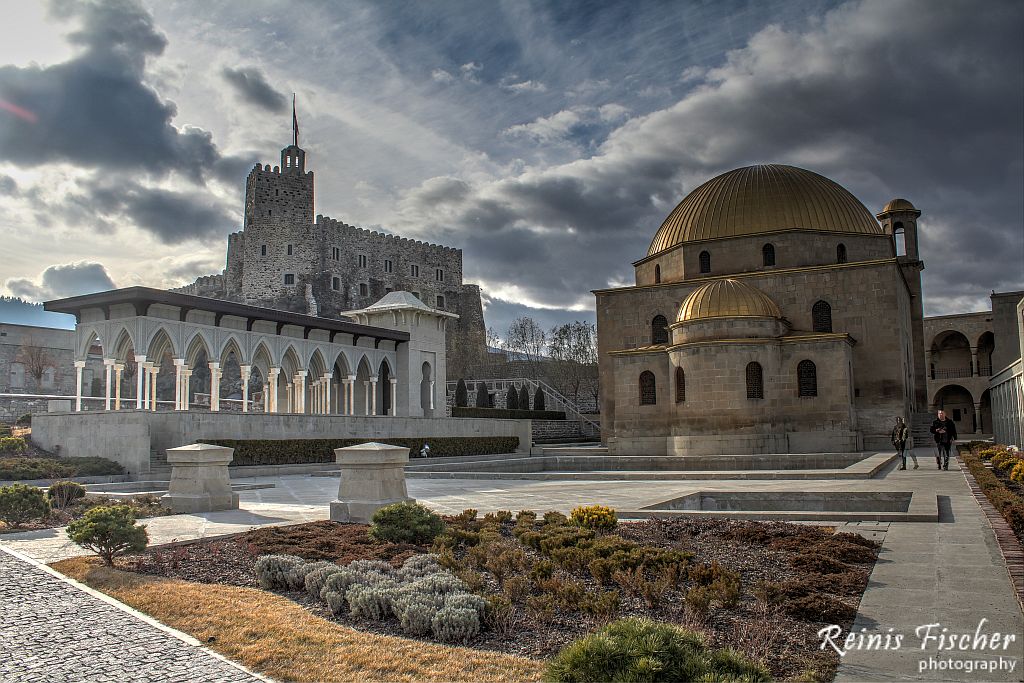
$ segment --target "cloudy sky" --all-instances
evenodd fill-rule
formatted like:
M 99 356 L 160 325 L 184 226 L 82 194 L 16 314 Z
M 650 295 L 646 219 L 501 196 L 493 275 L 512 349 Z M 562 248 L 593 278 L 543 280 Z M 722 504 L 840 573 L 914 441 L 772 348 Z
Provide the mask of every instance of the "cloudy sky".
M 135 284 L 171 287 L 223 269 L 225 235 L 240 228 L 245 174 L 254 161 L 273 162 L 290 137 L 290 96 L 297 93 L 303 147 L 317 179 L 317 214 L 464 249 L 466 279 L 484 287 L 488 324 L 501 332 L 515 315 L 531 314 L 545 325 L 594 317 L 591 289 L 632 282 L 631 262 L 643 256 L 662 218 L 695 186 L 720 172 L 752 163 L 788 163 L 812 169 L 842 183 L 875 212 L 892 196 L 908 197 L 924 212 L 921 223 L 927 313 L 984 310 L 990 290 L 1024 289 L 1024 2 L 761 0 L 740 1 L 498 2 L 275 2 L 0 0 L 0 292 L 36 300 Z

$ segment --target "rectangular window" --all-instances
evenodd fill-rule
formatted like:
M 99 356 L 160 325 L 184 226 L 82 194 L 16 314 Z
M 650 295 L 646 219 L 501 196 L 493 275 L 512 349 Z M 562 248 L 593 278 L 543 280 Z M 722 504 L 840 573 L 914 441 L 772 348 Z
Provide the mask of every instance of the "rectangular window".
M 284 274 L 284 285 L 294 285 L 295 275 L 290 273 Z
M 956 408 L 952 410 L 953 414 L 953 420 L 957 422 L 961 421 L 962 418 L 961 409 Z
M 360 268 L 366 268 L 367 266 L 367 256 L 365 255 L 358 255 L 358 264 Z
M 437 295 L 437 302 L 436 307 L 439 309 L 444 309 L 445 307 L 445 301 L 444 296 L 439 295 L 438 297 Z
M 335 292 L 336 291 L 340 290 L 340 279 L 337 277 L 332 277 L 332 288 Z
M 392 273 L 393 271 L 393 262 L 390 260 L 384 260 L 384 271 L 387 273 Z
M 436 269 L 436 271 L 435 276 L 437 281 L 442 282 L 444 281 L 444 271 L 441 269 Z
M 266 255 L 267 257 L 267 245 L 261 245 L 261 256 L 265 257 Z
M 410 265 L 410 276 L 414 277 L 418 277 L 419 275 L 419 269 L 418 265 Z
M 286 253 L 289 257 L 293 255 L 293 245 L 289 244 L 288 244 L 286 248 Z
M 369 292 L 368 291 L 368 285 L 365 283 L 361 283 L 359 286 L 360 296 L 368 296 Z
M 340 259 L 340 249 L 337 247 L 333 247 L 332 250 L 332 260 L 337 261 L 341 260 Z

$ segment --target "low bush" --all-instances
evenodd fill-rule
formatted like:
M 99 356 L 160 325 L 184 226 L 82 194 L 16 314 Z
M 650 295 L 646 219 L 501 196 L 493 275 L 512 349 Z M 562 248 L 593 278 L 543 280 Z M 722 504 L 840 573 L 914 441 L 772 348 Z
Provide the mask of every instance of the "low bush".
M 549 681 L 651 681 L 680 682 L 704 680 L 770 681 L 768 670 L 733 651 L 707 648 L 705 639 L 698 633 L 643 619 L 627 619 L 611 623 L 595 633 L 567 645 L 549 663 L 545 677 Z
M 1016 453 L 1009 451 L 1004 451 L 993 456 L 990 460 L 991 465 L 995 469 L 1002 471 L 1008 470 L 1014 466 L 1020 461 Z
M 10 426 L 4 423 L 0 423 L 0 438 L 7 437 L 12 437 L 12 430 Z
M 839 624 L 852 620 L 856 614 L 855 608 L 834 598 L 815 593 L 800 597 L 787 599 L 783 604 L 784 610 L 792 616 L 808 621 Z
M 385 506 L 374 513 L 369 534 L 375 540 L 382 542 L 419 544 L 424 545 L 432 543 L 436 537 L 444 531 L 445 527 L 444 521 L 437 515 L 421 504 L 410 502 L 403 502 Z
M 572 510 L 569 519 L 570 522 L 580 527 L 600 531 L 609 531 L 615 528 L 618 522 L 614 509 L 606 506 L 598 505 L 576 507 Z
M 1011 480 L 1019 483 L 1024 483 L 1024 460 L 1019 460 L 1010 472 L 1009 477 Z
M 0 438 L 0 454 L 7 455 L 14 455 L 24 453 L 27 449 L 27 445 L 23 437 L 19 437 L 5 436 Z
M 212 444 L 234 448 L 234 457 L 230 466 L 296 464 L 335 462 L 334 449 L 351 446 L 373 441 L 409 448 L 412 453 L 418 453 L 426 441 L 430 443 L 432 457 L 446 457 L 510 453 L 516 451 L 519 446 L 519 437 L 426 437 L 412 438 L 307 439 L 257 440 L 231 440 L 223 439 L 207 441 Z
M 26 522 L 44 517 L 48 513 L 50 508 L 41 489 L 37 487 L 21 484 L 12 484 L 0 488 L 0 518 L 8 527 L 15 528 Z
M 969 470 L 983 492 L 995 508 L 1006 520 L 1018 538 L 1024 541 L 1024 499 L 1009 489 L 993 472 L 988 470 L 978 457 L 965 450 L 961 450 L 961 454 Z
M 32 423 L 32 417 L 31 413 L 27 413 L 18 417 L 15 424 L 20 427 L 30 427 Z
M 840 561 L 815 552 L 799 554 L 789 559 L 790 563 L 793 567 L 809 572 L 828 575 L 846 573 L 850 571 L 851 567 Z
M 480 632 L 480 617 L 477 610 L 468 608 L 446 607 L 435 614 L 431 622 L 431 629 L 435 637 L 442 642 L 465 643 Z
M 0 480 L 15 480 L 58 479 L 74 477 L 120 475 L 126 472 L 120 464 L 104 458 L 91 457 L 61 458 L 48 458 L 20 457 L 0 458 Z
M 283 590 L 290 588 L 289 576 L 295 568 L 301 566 L 305 562 L 302 558 L 292 555 L 265 555 L 258 558 L 255 565 L 255 573 L 260 587 L 270 590 L 278 589 Z
M 470 407 L 464 408 L 452 407 L 452 418 L 477 418 L 510 419 L 557 420 L 566 420 L 565 411 L 549 411 L 540 409 L 528 410 L 512 410 L 496 408 L 478 407 Z
M 58 509 L 62 509 L 75 500 L 86 497 L 86 488 L 77 482 L 67 481 L 59 481 L 53 483 L 48 489 L 46 495 L 48 500 L 52 506 Z
M 86 512 L 84 516 L 71 522 L 67 528 L 67 536 L 78 545 L 96 552 L 103 560 L 105 565 L 112 566 L 114 557 L 126 551 L 138 552 L 144 550 L 148 542 L 148 536 L 145 526 L 136 524 L 131 507 L 122 505 L 96 507 Z
M 321 598 L 321 594 L 325 586 L 328 579 L 333 575 L 341 572 L 342 568 L 335 564 L 331 563 L 330 566 L 325 566 L 306 573 L 304 586 L 309 596 L 315 599 Z

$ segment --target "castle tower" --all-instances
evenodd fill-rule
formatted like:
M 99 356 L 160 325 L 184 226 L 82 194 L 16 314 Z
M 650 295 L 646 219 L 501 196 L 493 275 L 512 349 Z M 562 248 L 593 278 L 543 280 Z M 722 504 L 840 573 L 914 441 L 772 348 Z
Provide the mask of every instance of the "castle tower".
M 288 308 L 303 312 L 305 284 L 314 284 L 320 258 L 314 232 L 314 174 L 305 170 L 305 152 L 298 144 L 298 127 L 293 108 L 293 142 L 281 151 L 281 166 L 273 168 L 257 164 L 249 174 L 246 183 L 243 238 L 234 248 L 242 250 L 241 299 L 247 303 L 268 305 L 272 302 L 289 301 Z M 233 257 L 229 250 L 229 271 Z
M 911 313 L 914 348 L 911 350 L 914 368 L 914 382 L 915 392 L 913 409 L 917 411 L 926 410 L 928 405 L 926 363 L 924 352 L 922 280 L 921 273 L 925 266 L 920 259 L 918 227 L 917 221 L 921 214 L 909 200 L 896 198 L 887 203 L 876 217 L 892 241 L 893 250 L 913 298 Z

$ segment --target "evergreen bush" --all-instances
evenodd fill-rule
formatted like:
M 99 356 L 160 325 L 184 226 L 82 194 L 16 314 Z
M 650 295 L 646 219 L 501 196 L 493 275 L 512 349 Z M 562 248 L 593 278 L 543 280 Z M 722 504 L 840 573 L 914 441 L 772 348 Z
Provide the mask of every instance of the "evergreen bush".
M 467 418 L 523 419 L 548 420 L 562 420 L 566 419 L 564 411 L 513 410 L 477 407 L 462 408 L 452 407 L 452 417 Z
M 5 437 L 0 437 L 0 454 L 11 455 L 24 453 L 27 449 L 27 445 L 23 437 L 15 437 L 7 436 Z
M 125 470 L 120 464 L 104 458 L 91 457 L 58 458 L 14 457 L 0 458 L 0 480 L 19 480 L 58 479 L 72 477 L 116 475 L 124 474 Z
M 468 406 L 468 390 L 464 379 L 460 378 L 457 383 L 455 394 L 455 406 L 460 407 L 464 407 Z
M 310 597 L 316 599 L 320 598 L 328 579 L 335 574 L 340 573 L 343 569 L 339 566 L 332 563 L 328 566 L 325 566 L 314 570 L 306 574 L 304 586 Z
M 520 410 L 531 410 L 530 401 L 530 394 L 525 384 L 519 389 L 518 405 Z
M 370 537 L 380 542 L 407 543 L 426 545 L 432 543 L 436 537 L 444 531 L 444 521 L 437 515 L 421 504 L 410 502 L 390 504 L 376 511 L 372 518 L 372 524 L 369 533 Z
M 460 608 L 446 607 L 436 613 L 432 620 L 432 632 L 437 639 L 443 642 L 460 642 L 464 643 L 479 633 L 480 629 L 480 618 L 477 610 L 469 608 Z
M 771 677 L 765 668 L 734 651 L 710 649 L 700 634 L 670 625 L 635 618 L 613 622 L 595 633 L 567 645 L 549 663 L 545 678 L 551 681 L 662 681 L 667 682 L 712 681 L 768 681 Z
M 13 484 L 0 488 L 0 520 L 10 527 L 15 528 L 26 522 L 44 517 L 50 510 L 41 488 L 22 484 Z
M 418 453 L 425 441 L 431 444 L 431 456 L 442 457 L 495 454 L 514 452 L 519 446 L 519 437 L 426 437 L 325 439 L 239 440 L 219 439 L 205 441 L 212 444 L 234 448 L 234 457 L 229 466 L 297 464 L 335 462 L 334 449 L 375 441 L 407 448 Z M 476 410 L 472 408 L 453 408 L 453 412 L 460 410 Z
M 591 529 L 599 531 L 609 531 L 615 528 L 617 524 L 616 512 L 610 507 L 598 505 L 576 507 L 572 510 L 569 518 L 572 523 L 583 528 Z
M 86 488 L 77 482 L 69 481 L 59 481 L 51 484 L 47 491 L 46 495 L 48 500 L 52 506 L 58 509 L 62 509 L 75 500 L 86 497 Z
M 506 395 L 506 410 L 519 410 L 518 389 L 513 385 L 509 385 Z
M 107 566 L 113 566 L 113 557 L 126 551 L 138 552 L 145 549 L 148 542 L 148 535 L 144 525 L 136 525 L 132 509 L 125 505 L 92 507 L 83 517 L 70 523 L 67 528 L 67 534 L 73 542 L 98 554 Z
M 490 408 L 490 402 L 487 388 L 485 382 L 477 382 L 477 388 L 475 405 L 479 408 Z
M 258 558 L 255 565 L 255 573 L 260 587 L 270 590 L 279 589 L 288 589 L 290 583 L 289 578 L 292 570 L 305 563 L 302 558 L 292 555 L 265 555 Z
M 545 396 L 542 389 L 539 385 L 536 390 L 534 395 L 533 408 L 534 411 L 545 411 Z

